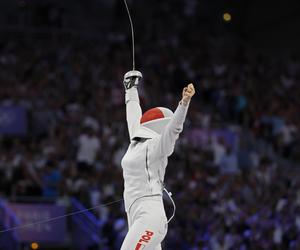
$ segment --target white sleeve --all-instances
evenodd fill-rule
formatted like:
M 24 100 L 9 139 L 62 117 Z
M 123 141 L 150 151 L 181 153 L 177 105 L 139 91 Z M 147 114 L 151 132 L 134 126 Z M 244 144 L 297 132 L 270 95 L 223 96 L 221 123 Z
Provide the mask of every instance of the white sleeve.
M 126 116 L 130 140 L 132 140 L 133 136 L 140 126 L 140 120 L 142 115 L 142 111 L 140 105 L 138 93 L 137 88 L 133 87 L 130 89 L 126 90 L 125 98 L 126 108 Z
M 169 156 L 173 153 L 176 141 L 178 138 L 183 129 L 183 125 L 185 120 L 189 104 L 185 106 L 180 103 L 179 104 L 172 118 L 164 130 L 162 134 L 158 143 L 158 154 L 161 156 Z

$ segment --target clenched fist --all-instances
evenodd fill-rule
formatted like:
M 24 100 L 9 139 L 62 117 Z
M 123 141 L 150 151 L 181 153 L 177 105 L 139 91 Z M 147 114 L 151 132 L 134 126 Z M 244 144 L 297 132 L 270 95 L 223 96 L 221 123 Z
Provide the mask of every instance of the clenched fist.
M 181 102 L 184 106 L 188 105 L 188 104 L 195 93 L 194 85 L 191 83 L 186 87 L 184 87 L 182 94 L 182 98 Z

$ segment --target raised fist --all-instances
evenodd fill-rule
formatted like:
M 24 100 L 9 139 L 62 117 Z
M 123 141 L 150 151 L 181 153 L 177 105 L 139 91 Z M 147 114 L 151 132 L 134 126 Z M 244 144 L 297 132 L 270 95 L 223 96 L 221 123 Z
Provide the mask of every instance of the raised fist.
M 182 101 L 181 99 L 182 104 L 186 106 L 188 104 L 195 93 L 194 85 L 191 83 L 186 87 L 184 87 L 182 94 Z

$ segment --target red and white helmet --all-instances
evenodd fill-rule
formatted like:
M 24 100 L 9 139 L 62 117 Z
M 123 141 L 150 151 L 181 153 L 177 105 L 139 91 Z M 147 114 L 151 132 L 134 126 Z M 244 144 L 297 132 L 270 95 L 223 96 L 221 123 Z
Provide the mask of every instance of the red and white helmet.
M 162 107 L 157 107 L 149 110 L 145 112 L 142 116 L 140 121 L 141 125 L 140 129 L 139 129 L 135 135 L 135 137 L 149 138 L 153 138 L 156 135 L 161 134 L 164 129 L 169 122 L 173 115 L 172 111 L 166 108 Z

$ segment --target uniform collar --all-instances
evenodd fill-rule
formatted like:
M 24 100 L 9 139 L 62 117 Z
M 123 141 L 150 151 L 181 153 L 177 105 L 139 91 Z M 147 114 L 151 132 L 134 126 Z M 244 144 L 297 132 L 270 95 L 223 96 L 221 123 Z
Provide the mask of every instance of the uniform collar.
M 132 139 L 132 140 L 136 140 L 138 138 L 152 139 L 153 138 L 159 136 L 159 134 L 152 130 L 142 125 L 140 127 L 134 135 Z

